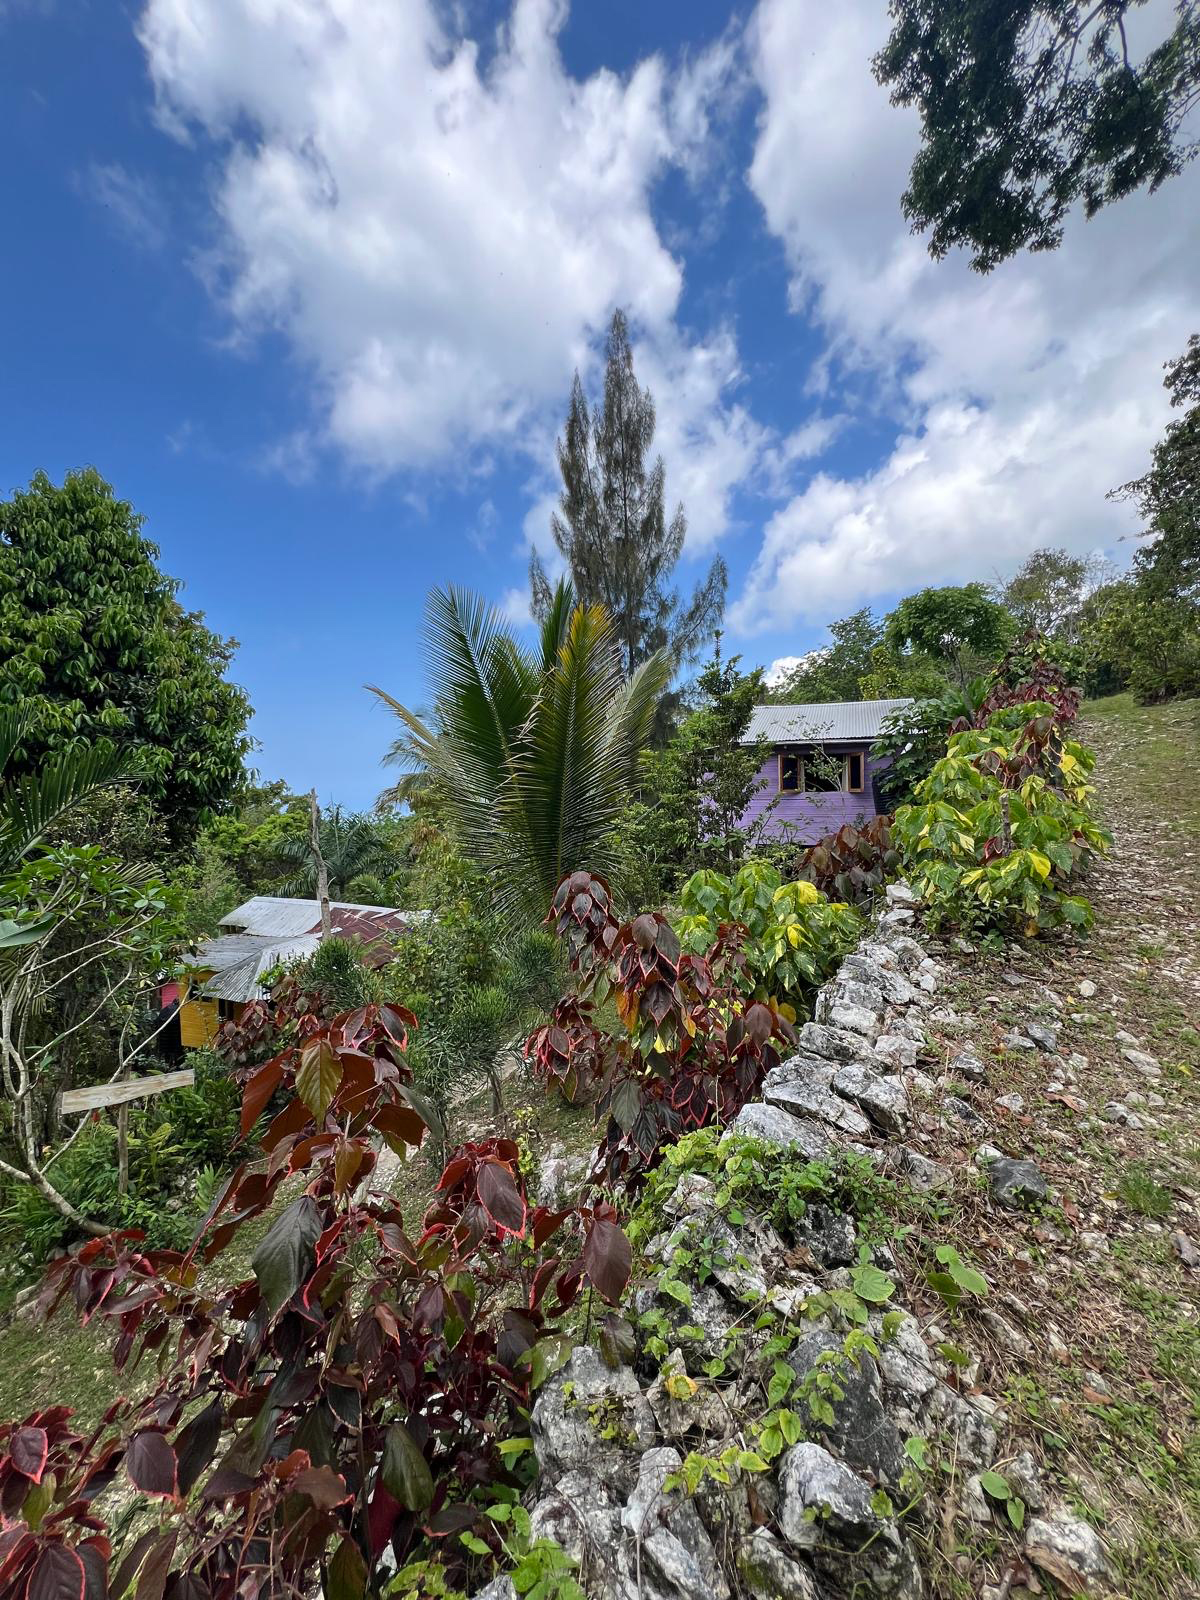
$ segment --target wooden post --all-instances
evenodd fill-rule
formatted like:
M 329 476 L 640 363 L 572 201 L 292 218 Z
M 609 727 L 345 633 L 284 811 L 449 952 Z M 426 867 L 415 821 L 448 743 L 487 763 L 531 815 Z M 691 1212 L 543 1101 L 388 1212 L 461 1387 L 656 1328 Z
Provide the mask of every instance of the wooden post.
M 322 937 L 327 939 L 332 931 L 332 926 L 329 897 L 327 868 L 321 849 L 319 835 L 319 813 L 317 795 L 315 788 L 310 793 L 310 842 L 316 868 L 317 889 L 320 906 Z
M 128 1190 L 129 1168 L 128 1133 L 129 1121 L 129 1103 L 124 1101 L 117 1110 L 118 1154 L 118 1197 L 126 1197 Z M 126 1081 L 128 1075 L 124 1074 L 121 1081 Z

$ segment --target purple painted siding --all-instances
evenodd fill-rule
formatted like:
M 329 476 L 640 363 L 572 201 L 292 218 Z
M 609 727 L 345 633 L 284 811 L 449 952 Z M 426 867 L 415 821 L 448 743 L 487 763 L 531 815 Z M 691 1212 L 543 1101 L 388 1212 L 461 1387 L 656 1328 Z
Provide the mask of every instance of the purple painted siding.
M 778 747 L 768 758 L 759 772 L 760 786 L 743 815 L 742 826 L 746 827 L 763 815 L 773 800 L 778 800 L 767 824 L 767 837 L 793 837 L 797 843 L 810 844 L 845 824 L 872 820 L 880 810 L 875 801 L 874 782 L 884 764 L 872 759 L 867 744 L 822 745 L 823 753 L 834 756 L 861 751 L 864 765 L 864 786 L 862 792 L 778 792 Z

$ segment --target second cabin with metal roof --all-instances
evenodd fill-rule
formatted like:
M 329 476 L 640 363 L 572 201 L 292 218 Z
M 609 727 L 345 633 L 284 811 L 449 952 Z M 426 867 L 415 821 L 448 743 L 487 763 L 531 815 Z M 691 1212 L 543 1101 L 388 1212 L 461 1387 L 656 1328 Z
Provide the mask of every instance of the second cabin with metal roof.
M 266 997 L 262 976 L 281 965 L 288 965 L 314 953 L 322 939 L 320 905 L 315 899 L 256 896 L 223 917 L 218 925 L 230 931 L 202 943 L 188 969 L 187 981 L 166 985 L 162 995 L 164 1005 L 179 1000 L 180 1039 L 184 1047 L 197 1048 L 211 1044 L 222 1021 L 239 1018 L 247 1004 Z M 330 902 L 331 934 L 360 941 L 373 964 L 389 960 L 393 939 L 431 914 L 348 902 Z
M 769 742 L 771 749 L 758 774 L 759 785 L 741 821 L 744 829 L 770 811 L 764 828 L 768 836 L 808 845 L 848 822 L 859 825 L 890 809 L 878 789 L 878 780 L 887 763 L 872 756 L 871 750 L 889 714 L 912 703 L 906 698 L 867 701 L 757 706 L 742 743 Z

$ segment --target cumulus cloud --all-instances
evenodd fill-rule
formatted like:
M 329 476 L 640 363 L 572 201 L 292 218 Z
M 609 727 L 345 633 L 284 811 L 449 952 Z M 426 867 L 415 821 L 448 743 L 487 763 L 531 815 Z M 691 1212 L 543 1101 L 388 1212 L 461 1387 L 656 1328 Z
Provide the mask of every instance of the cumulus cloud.
M 1154 196 L 1136 195 L 1086 224 L 1076 217 L 1057 253 L 1016 258 L 982 279 L 959 258 L 933 263 L 900 215 L 899 202 L 917 140 L 915 116 L 893 108 L 870 76 L 869 59 L 885 35 L 887 15 L 869 0 L 830 7 L 761 0 L 751 28 L 752 64 L 764 98 L 749 182 L 788 257 L 793 310 L 817 322 L 825 334 L 824 373 L 851 374 L 875 396 L 871 425 L 892 422 L 896 443 L 882 462 L 856 476 L 819 473 L 772 518 L 731 621 L 744 631 L 822 616 L 878 595 L 1010 569 L 1038 544 L 1110 549 L 1131 530 L 1130 509 L 1104 502 L 1105 490 L 1141 471 L 1168 414 L 1160 370 L 1196 326 L 1195 262 L 1200 256 L 1200 169 L 1193 168 Z
M 148 0 L 139 25 L 162 124 L 180 137 L 210 140 L 219 163 L 214 193 L 219 229 L 214 281 L 239 334 L 280 330 L 315 381 L 314 423 L 322 441 L 375 474 L 456 465 L 485 447 L 536 453 L 552 441 L 573 366 L 588 371 L 614 305 L 625 307 L 638 334 L 643 380 L 660 380 L 661 439 L 674 494 L 686 497 L 699 544 L 720 534 L 731 486 L 753 461 L 760 431 L 728 397 L 738 364 L 729 334 L 688 346 L 674 328 L 683 268 L 658 233 L 651 206 L 652 189 L 670 164 L 699 172 L 716 105 L 733 93 L 736 43 L 725 36 L 670 75 L 660 57 L 646 58 L 624 77 L 603 69 L 581 80 L 566 71 L 556 40 L 567 11 L 561 0 L 518 0 L 496 37 L 476 42 L 451 30 L 448 7 L 422 0 Z

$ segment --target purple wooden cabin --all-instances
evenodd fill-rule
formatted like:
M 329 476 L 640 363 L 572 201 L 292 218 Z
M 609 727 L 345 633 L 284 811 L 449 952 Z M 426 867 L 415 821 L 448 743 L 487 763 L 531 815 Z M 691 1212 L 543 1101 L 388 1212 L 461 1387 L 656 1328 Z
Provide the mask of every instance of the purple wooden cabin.
M 877 789 L 877 779 L 886 764 L 872 759 L 870 749 L 889 713 L 911 703 L 907 698 L 868 701 L 756 707 L 744 743 L 767 739 L 773 747 L 759 774 L 760 785 L 743 817 L 746 827 L 777 801 L 766 826 L 767 835 L 809 844 L 849 822 L 858 825 L 889 809 Z

